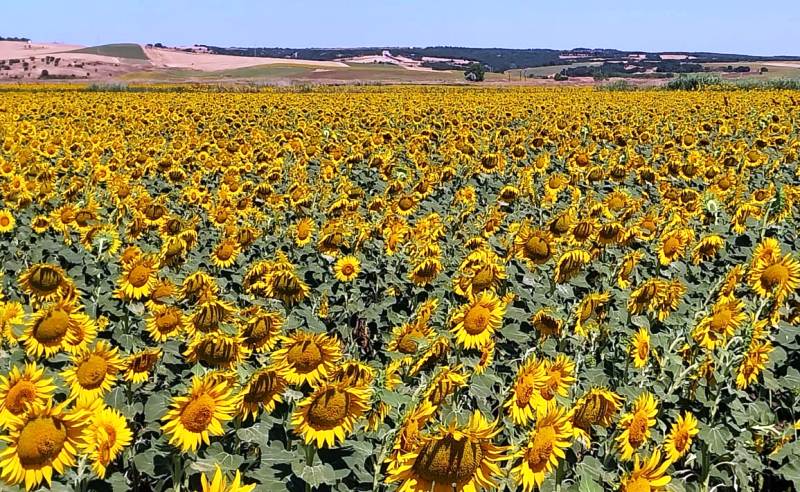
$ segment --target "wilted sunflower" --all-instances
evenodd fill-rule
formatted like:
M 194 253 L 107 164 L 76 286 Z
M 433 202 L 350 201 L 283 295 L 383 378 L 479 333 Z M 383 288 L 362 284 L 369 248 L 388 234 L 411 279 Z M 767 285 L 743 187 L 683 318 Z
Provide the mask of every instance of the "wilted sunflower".
M 124 416 L 114 408 L 106 407 L 92 413 L 89 424 L 83 431 L 83 443 L 80 450 L 87 455 L 91 461 L 93 470 L 101 478 L 105 478 L 106 470 L 110 463 L 118 457 L 124 448 L 130 445 L 133 435 Z
M 158 281 L 157 275 L 157 261 L 154 257 L 144 256 L 124 267 L 118 282 L 119 286 L 117 293 L 118 297 L 125 299 L 139 300 L 150 296 Z
M 210 333 L 218 330 L 221 324 L 229 320 L 233 315 L 235 308 L 230 304 L 224 300 L 213 297 L 207 297 L 201 300 L 195 310 L 190 317 L 189 323 L 185 325 L 189 335 L 193 336 L 199 333 Z
M 242 478 L 239 470 L 236 471 L 234 478 L 229 484 L 219 465 L 215 465 L 215 472 L 210 482 L 205 473 L 201 474 L 201 487 L 200 492 L 252 492 L 255 488 L 257 484 L 245 485 L 241 483 Z
M 638 455 L 635 456 L 634 469 L 631 474 L 624 476 L 621 481 L 620 488 L 620 492 L 659 492 L 663 491 L 666 485 L 671 481 L 671 477 L 665 474 L 672 461 L 667 460 L 662 463 L 661 458 L 661 452 L 656 448 L 648 459 L 641 461 Z
M 589 331 L 597 327 L 605 318 L 606 313 L 605 306 L 611 298 L 609 292 L 603 293 L 589 293 L 576 307 L 576 318 L 575 333 L 580 336 L 587 336 Z
M 193 377 L 191 387 L 186 395 L 172 397 L 171 408 L 162 419 L 162 431 L 169 436 L 169 443 L 178 446 L 183 452 L 196 451 L 202 442 L 208 444 L 210 436 L 218 436 L 224 433 L 223 425 L 226 421 L 230 420 L 235 412 L 235 401 L 231 394 L 231 389 L 226 381 L 216 382 L 210 378 Z
M 629 253 L 624 257 L 617 273 L 617 285 L 622 289 L 628 289 L 631 284 L 631 277 L 633 274 L 634 270 L 642 258 L 643 257 L 643 253 L 639 251 L 634 251 Z
M 575 437 L 580 439 L 588 444 L 591 438 L 591 426 L 596 425 L 603 427 L 610 426 L 614 417 L 619 410 L 623 399 L 615 393 L 605 388 L 600 387 L 598 388 L 593 388 L 579 399 L 575 404 L 570 413 L 570 419 L 572 424 Z
M 431 490 L 455 490 L 476 492 L 480 490 L 496 488 L 495 479 L 503 474 L 499 463 L 507 459 L 505 455 L 506 449 L 493 443 L 493 439 L 500 431 L 495 423 L 489 423 L 481 413 L 476 411 L 471 416 L 467 425 L 463 428 L 453 422 L 433 433 L 422 435 L 413 451 L 400 454 L 386 479 L 391 482 L 400 482 L 398 492 L 427 492 Z
M 618 450 L 621 455 L 621 459 L 626 461 L 631 459 L 638 450 L 646 441 L 650 437 L 651 429 L 656 423 L 657 407 L 657 402 L 653 395 L 647 392 L 643 392 L 636 400 L 630 413 L 625 414 L 621 419 L 619 424 L 622 431 L 616 438 Z
M 22 290 L 36 300 L 43 302 L 55 300 L 63 297 L 73 286 L 72 282 L 67 276 L 62 268 L 58 266 L 44 263 L 40 263 L 30 266 L 20 277 L 19 282 Z
M 21 418 L 31 405 L 46 405 L 50 400 L 56 388 L 53 384 L 53 379 L 44 377 L 44 367 L 39 367 L 34 363 L 27 363 L 22 371 L 18 366 L 13 366 L 7 375 L 0 374 L 0 428 L 7 428 L 11 426 L 15 418 Z
M 692 250 L 692 263 L 697 265 L 704 261 L 707 261 L 713 259 L 724 245 L 725 241 L 720 235 L 712 234 L 703 238 L 696 244 Z
M 581 269 L 591 261 L 591 255 L 586 251 L 579 249 L 575 249 L 563 253 L 557 262 L 554 277 L 556 283 L 565 283 L 580 272 Z
M 334 382 L 340 382 L 357 387 L 369 387 L 375 379 L 376 371 L 370 366 L 356 359 L 351 359 L 340 362 L 337 369 L 330 379 Z
M 650 339 L 650 334 L 646 328 L 640 328 L 634 335 L 630 343 L 629 350 L 631 356 L 633 360 L 634 367 L 639 368 L 644 368 L 649 358 L 651 348 Z
M 266 293 L 268 297 L 280 300 L 286 304 L 290 305 L 298 303 L 308 296 L 310 289 L 306 283 L 291 270 L 280 270 L 269 275 L 267 282 L 267 286 Z
M 544 231 L 533 229 L 528 224 L 523 224 L 517 233 L 514 238 L 514 247 L 515 257 L 526 260 L 531 265 L 540 265 L 546 263 L 553 256 L 555 246 L 553 242 L 552 235 Z
M 699 433 L 698 425 L 698 421 L 691 412 L 687 411 L 683 415 L 679 415 L 671 427 L 665 438 L 663 446 L 666 454 L 669 461 L 675 462 L 687 453 L 691 446 L 693 438 Z
M 467 349 L 478 348 L 486 344 L 493 336 L 495 331 L 500 328 L 505 310 L 505 304 L 493 291 L 484 291 L 479 294 L 468 304 L 458 308 L 451 321 L 451 332 L 455 335 L 457 343 Z
M 349 256 L 344 256 L 338 259 L 335 264 L 334 269 L 335 278 L 342 282 L 351 282 L 357 277 L 361 270 L 360 261 L 355 256 L 347 255 Z
M 161 356 L 162 352 L 161 348 L 152 348 L 128 355 L 123 361 L 123 376 L 126 381 L 134 383 L 140 383 L 148 379 L 151 371 Z
M 24 484 L 26 490 L 32 490 L 45 480 L 49 486 L 54 472 L 61 474 L 76 464 L 75 458 L 77 450 L 82 443 L 82 430 L 89 416 L 86 412 L 77 410 L 69 411 L 65 409 L 67 401 L 55 407 L 49 402 L 45 405 L 34 405 L 20 418 L 13 420 L 8 430 L 8 435 L 2 438 L 9 444 L 0 453 L 0 478 L 10 485 Z
M 313 393 L 300 402 L 294 412 L 291 420 L 297 434 L 302 436 L 306 444 L 314 443 L 318 447 L 331 447 L 343 441 L 352 431 L 357 420 L 365 413 L 369 406 L 370 392 L 367 388 L 353 386 L 344 381 L 337 383 L 322 383 L 315 389 Z
M 680 258 L 683 254 L 688 243 L 691 239 L 692 234 L 691 230 L 685 229 L 678 229 L 667 233 L 662 236 L 658 252 L 659 260 L 662 265 L 666 266 Z
M 246 346 L 257 353 L 263 353 L 270 352 L 277 344 L 285 321 L 283 315 L 275 311 L 266 311 L 260 308 L 256 308 L 250 312 L 248 317 L 241 326 L 239 331 L 239 335 L 243 340 Z
M 416 286 L 422 286 L 432 283 L 442 271 L 444 267 L 441 261 L 438 257 L 425 257 L 415 261 L 413 268 L 409 273 L 409 278 Z
M 72 365 L 65 369 L 61 374 L 64 380 L 70 387 L 70 396 L 76 398 L 80 401 L 92 401 L 102 397 L 111 390 L 117 379 L 117 373 L 122 369 L 122 362 L 118 355 L 118 349 L 110 345 L 107 341 L 100 340 L 92 350 L 84 350 L 72 356 Z
M 295 385 L 309 384 L 314 385 L 328 378 L 334 371 L 337 363 L 342 357 L 341 343 L 337 339 L 324 334 L 310 333 L 298 330 L 290 335 L 281 337 L 282 348 L 272 353 L 272 359 L 282 367 L 283 375 L 290 384 Z
M 513 456 L 520 463 L 511 470 L 517 485 L 521 485 L 524 492 L 530 492 L 541 487 L 546 475 L 554 471 L 558 466 L 560 460 L 565 458 L 564 449 L 569 448 L 572 435 L 572 430 L 568 413 L 562 408 L 556 406 L 547 411 L 545 415 L 537 420 L 535 428 L 531 433 L 526 446 Z
M 216 369 L 233 369 L 249 356 L 250 350 L 243 344 L 243 339 L 235 335 L 229 335 L 222 332 L 211 332 L 197 335 L 190 341 L 186 350 L 183 354 L 187 361 L 191 364 L 199 362 Z
M 423 399 L 428 401 L 433 405 L 437 407 L 441 405 L 449 395 L 453 394 L 457 389 L 466 386 L 468 379 L 468 375 L 463 372 L 463 367 L 461 364 L 451 367 L 440 367 L 428 384 L 422 395 Z
M 237 414 L 244 419 L 252 418 L 256 419 L 261 411 L 268 414 L 272 412 L 277 404 L 283 401 L 282 394 L 287 387 L 287 383 L 279 369 L 270 366 L 259 369 L 252 374 L 249 380 L 239 393 Z
M 548 308 L 543 308 L 536 312 L 531 319 L 531 324 L 536 330 L 541 340 L 551 336 L 556 336 L 560 334 L 563 322 L 552 314 L 552 310 Z

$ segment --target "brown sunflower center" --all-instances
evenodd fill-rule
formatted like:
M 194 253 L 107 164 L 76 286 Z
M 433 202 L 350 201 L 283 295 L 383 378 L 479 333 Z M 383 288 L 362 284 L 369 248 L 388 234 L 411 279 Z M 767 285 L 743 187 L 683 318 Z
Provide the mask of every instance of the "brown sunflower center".
M 294 344 L 288 351 L 287 356 L 287 360 L 297 372 L 306 373 L 313 371 L 323 362 L 323 355 L 319 346 L 314 342 L 309 340 Z
M 4 216 L 0 216 L 0 227 L 6 227 L 10 225 L 10 219 L 6 216 L 2 215 Z
M 551 457 L 557 435 L 552 425 L 549 425 L 537 430 L 531 445 L 526 451 L 525 458 L 530 468 L 537 472 L 543 470 L 547 465 Z
M 273 320 L 268 316 L 260 316 L 250 323 L 249 328 L 249 332 L 245 333 L 248 339 L 254 341 L 261 341 L 269 337 L 272 331 L 274 324 Z
M 665 256 L 670 257 L 677 253 L 680 247 L 680 241 L 675 236 L 671 236 L 664 242 L 663 249 Z
M 638 358 L 643 360 L 647 358 L 649 354 L 649 344 L 647 340 L 640 340 L 637 344 L 637 352 Z
M 280 391 L 276 375 L 272 373 L 261 373 L 250 385 L 249 390 L 244 397 L 245 402 L 252 403 L 262 403 L 267 402 L 272 399 L 273 396 Z
M 411 354 L 416 352 L 418 348 L 418 344 L 415 338 L 422 338 L 423 335 L 417 330 L 413 330 L 401 336 L 397 346 L 399 352 L 407 354 Z
M 490 319 L 491 313 L 489 309 L 482 305 L 476 305 L 469 308 L 464 318 L 463 324 L 465 331 L 471 335 L 476 335 L 481 333 L 488 327 Z
M 348 276 L 349 276 L 355 273 L 355 268 L 353 264 L 347 263 L 342 266 L 341 270 L 343 275 Z
M 401 210 L 406 211 L 411 209 L 414 205 L 414 200 L 408 197 L 404 197 L 399 201 L 398 206 L 399 206 Z
M 217 256 L 219 259 L 224 261 L 230 259 L 234 252 L 234 247 L 228 243 L 223 243 L 217 251 Z
M 150 268 L 144 265 L 136 265 L 132 269 L 128 275 L 128 279 L 131 285 L 137 288 L 143 287 L 148 282 L 151 272 Z
M 83 388 L 90 389 L 94 389 L 100 387 L 106 376 L 108 368 L 108 363 L 104 358 L 97 355 L 91 355 L 77 367 L 76 374 L 78 382 Z
M 17 446 L 17 453 L 20 462 L 24 468 L 32 468 L 49 465 L 61 452 L 67 439 L 67 432 L 63 424 L 50 417 L 44 417 L 35 419 L 25 424 L 20 433 Z
M 167 333 L 171 332 L 178 326 L 179 322 L 179 318 L 177 313 L 174 309 L 169 309 L 164 311 L 157 316 L 155 320 L 155 323 L 160 332 Z
M 47 314 L 34 328 L 34 338 L 38 341 L 45 344 L 56 343 L 60 341 L 68 331 L 69 323 L 69 314 L 59 308 Z
M 330 429 L 342 424 L 344 420 L 348 415 L 350 408 L 350 396 L 347 392 L 337 388 L 331 388 L 317 396 L 310 405 L 308 411 L 308 421 L 317 429 Z
M 767 289 L 772 289 L 777 286 L 785 284 L 790 279 L 790 273 L 788 268 L 781 263 L 771 265 L 764 270 L 761 276 L 761 284 Z
M 717 333 L 721 333 L 725 331 L 732 318 L 733 314 L 729 308 L 724 308 L 715 313 L 712 317 L 710 324 L 711 329 Z
M 689 439 L 688 433 L 683 430 L 679 430 L 674 437 L 673 442 L 675 449 L 679 452 L 683 452 L 686 448 L 688 444 L 688 437 Z
M 182 425 L 189 431 L 198 433 L 206 430 L 211 422 L 213 418 L 216 405 L 214 398 L 204 392 L 190 401 L 183 410 L 180 417 Z
M 474 293 L 478 293 L 490 288 L 494 281 L 494 273 L 490 266 L 484 266 L 480 271 L 476 273 L 472 280 L 472 287 Z
M 55 268 L 45 265 L 37 268 L 32 274 L 30 278 L 30 284 L 39 291 L 46 293 L 52 292 L 60 286 L 62 280 L 62 276 Z
M 527 240 L 524 245 L 524 252 L 526 257 L 534 261 L 543 261 L 550 257 L 550 248 L 547 242 L 540 237 L 534 236 Z
M 643 444 L 648 427 L 648 419 L 646 414 L 640 411 L 635 413 L 629 427 L 629 437 L 628 441 L 633 448 L 638 448 Z
M 28 380 L 20 380 L 9 389 L 4 402 L 5 408 L 15 415 L 20 415 L 26 410 L 27 404 L 36 398 L 37 393 L 35 384 Z
M 426 442 L 421 449 L 413 465 L 413 470 L 422 478 L 442 485 L 455 483 L 459 484 L 471 480 L 480 467 L 484 452 L 479 442 L 472 442 L 469 438 L 465 437 L 457 441 L 452 435 L 448 434 L 444 437 Z

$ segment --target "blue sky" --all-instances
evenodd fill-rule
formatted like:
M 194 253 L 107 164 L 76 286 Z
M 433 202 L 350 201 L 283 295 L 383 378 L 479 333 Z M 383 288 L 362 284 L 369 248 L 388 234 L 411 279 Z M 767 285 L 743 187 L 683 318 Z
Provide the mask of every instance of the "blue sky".
M 26 36 L 38 41 L 59 41 L 91 45 L 113 42 L 163 43 L 172 45 L 207 44 L 226 46 L 321 47 L 454 45 L 475 47 L 552 48 L 596 47 L 656 51 L 707 51 L 770 55 L 800 55 L 800 0 L 703 0 L 633 1 L 551 0 L 547 1 L 485 0 L 360 0 L 344 1 L 294 0 L 217 0 L 3 0 L 0 35 Z

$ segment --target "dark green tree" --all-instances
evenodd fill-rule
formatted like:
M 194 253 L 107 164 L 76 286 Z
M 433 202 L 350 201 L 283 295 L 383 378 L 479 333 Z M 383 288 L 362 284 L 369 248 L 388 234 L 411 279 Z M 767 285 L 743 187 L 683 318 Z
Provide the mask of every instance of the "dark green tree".
M 480 82 L 484 80 L 485 74 L 485 70 L 482 64 L 476 62 L 468 65 L 464 73 L 465 79 L 469 81 Z

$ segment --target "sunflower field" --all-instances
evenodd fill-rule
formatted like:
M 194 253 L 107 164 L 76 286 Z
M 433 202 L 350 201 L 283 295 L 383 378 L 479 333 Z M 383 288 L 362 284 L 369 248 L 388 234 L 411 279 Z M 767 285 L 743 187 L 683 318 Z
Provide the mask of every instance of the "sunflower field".
M 0 489 L 71 491 L 565 491 L 786 491 L 800 488 L 800 291 L 800 93 L 786 91 L 610 92 L 576 88 L 347 87 L 238 93 L 186 86 L 127 93 L 18 86 L 0 94 Z

